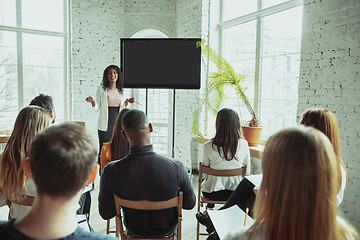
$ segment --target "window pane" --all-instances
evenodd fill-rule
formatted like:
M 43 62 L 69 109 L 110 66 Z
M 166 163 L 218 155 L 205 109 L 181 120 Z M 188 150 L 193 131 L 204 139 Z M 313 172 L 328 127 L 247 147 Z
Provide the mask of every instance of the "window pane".
M 261 55 L 262 66 L 261 64 L 262 71 L 260 76 L 261 88 L 260 117 L 261 122 L 264 126 L 262 137 L 266 138 L 281 128 L 294 125 L 296 124 L 296 116 L 298 87 L 300 60 L 301 35 L 302 7 L 298 7 L 279 13 L 264 18 L 263 43 L 263 51 Z
M 223 21 L 225 21 L 242 16 L 256 11 L 257 9 L 257 0 L 250 0 L 252 1 L 246 0 L 223 0 Z
M 17 90 L 18 86 L 17 82 L 17 62 L 16 39 L 16 34 L 12 32 L 0 31 L 0 129 L 7 129 L 11 130 L 15 121 L 18 111 L 18 94 Z
M 0 25 L 16 27 L 16 1 L 14 0 L 0 0 Z
M 169 100 L 170 90 L 166 89 L 148 89 L 148 114 L 149 121 L 153 124 L 154 130 L 152 134 L 152 141 L 154 148 L 155 152 L 166 155 L 170 156 L 171 152 L 168 152 L 168 147 L 171 143 L 172 139 L 169 138 L 169 132 L 172 131 L 172 119 L 169 119 L 172 111 L 172 106 L 170 106 Z
M 166 155 L 170 156 L 171 153 L 168 153 L 168 146 L 167 144 L 169 140 L 169 132 L 168 134 L 169 128 L 167 127 L 160 127 L 155 125 L 157 124 L 154 124 L 154 131 L 151 135 L 151 139 L 153 146 L 155 152 L 159 154 Z
M 282 3 L 289 1 L 290 0 L 263 0 L 262 7 L 263 9 L 266 8 Z
M 254 93 L 255 71 L 255 63 L 256 41 L 256 21 L 252 21 L 247 23 L 239 25 L 235 27 L 230 28 L 223 31 L 223 57 L 229 62 L 236 72 L 246 76 L 244 86 L 248 87 L 246 93 L 249 97 L 251 102 L 253 101 Z M 229 107 L 239 112 L 242 120 L 245 121 L 250 120 L 250 115 L 245 107 L 241 101 L 239 102 L 233 89 L 227 89 L 228 100 L 225 100 L 224 107 Z
M 53 98 L 54 102 L 57 120 L 61 121 L 64 120 L 64 62 L 63 37 L 55 37 L 27 34 L 23 34 L 23 41 L 24 83 L 24 106 L 28 105 L 32 99 L 40 93 L 49 95 Z
M 31 1 L 22 1 L 22 23 L 24 28 L 29 28 L 33 29 L 42 30 L 62 32 L 64 31 L 64 11 L 63 4 L 64 6 L 63 0 L 33 0 Z
M 172 110 L 169 109 L 169 90 L 165 89 L 149 89 L 148 92 L 148 97 L 149 101 L 148 108 L 148 117 L 150 122 L 159 123 L 168 123 L 169 121 L 169 114 Z

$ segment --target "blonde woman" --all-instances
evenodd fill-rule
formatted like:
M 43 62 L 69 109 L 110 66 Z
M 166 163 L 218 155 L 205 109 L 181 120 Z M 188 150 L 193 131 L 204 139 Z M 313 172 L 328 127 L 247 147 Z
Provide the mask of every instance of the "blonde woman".
M 264 239 L 273 240 L 281 239 L 298 240 L 358 239 L 358 234 L 355 229 L 339 216 L 336 204 L 337 185 L 337 161 L 330 141 L 323 133 L 311 127 L 298 126 L 293 128 L 285 129 L 272 136 L 265 147 L 262 162 L 263 180 L 257 195 L 255 206 L 255 224 L 245 232 L 239 233 L 234 236 L 227 236 L 226 239 L 251 239 L 255 240 Z
M 50 125 L 51 121 L 50 115 L 42 108 L 35 106 L 29 106 L 22 109 L 17 116 L 12 133 L 0 158 L 0 181 L 2 198 L 10 201 L 17 200 L 21 200 L 21 195 L 35 196 L 36 192 L 36 189 L 33 181 L 27 178 L 23 169 L 23 163 L 25 158 L 29 156 L 30 148 L 32 141 L 37 133 Z M 10 218 L 19 218 L 25 215 L 30 209 L 30 207 L 20 205 L 12 203 L 10 207 Z
M 337 186 L 337 193 L 338 191 L 337 200 L 337 205 L 340 205 L 343 199 L 344 192 L 346 185 L 346 183 L 349 179 L 349 175 L 346 167 L 340 156 L 340 148 L 339 131 L 336 117 L 330 110 L 318 108 L 310 108 L 303 113 L 301 123 L 306 126 L 311 126 L 319 130 L 325 134 L 329 139 L 333 147 L 336 158 L 337 163 L 336 167 L 337 171 L 337 180 L 336 178 Z

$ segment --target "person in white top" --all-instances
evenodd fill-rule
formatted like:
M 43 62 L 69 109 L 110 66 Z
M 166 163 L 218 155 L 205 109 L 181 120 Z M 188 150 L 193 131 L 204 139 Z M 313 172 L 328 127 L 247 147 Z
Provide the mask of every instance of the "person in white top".
M 240 168 L 247 165 L 247 174 L 250 170 L 250 156 L 248 144 L 246 140 L 242 139 L 242 134 L 239 116 L 233 109 L 223 108 L 218 112 L 216 120 L 216 136 L 208 142 L 204 144 L 202 161 L 205 166 L 210 166 L 211 168 L 220 170 Z M 204 196 L 212 200 L 226 201 L 231 194 L 239 184 L 243 176 L 219 177 L 210 175 L 205 178 L 202 184 L 202 192 Z M 213 208 L 214 204 L 208 204 L 207 208 Z
M 338 210 L 336 204 L 336 197 L 338 188 L 337 177 L 337 157 L 329 140 L 322 132 L 312 127 L 299 126 L 282 130 L 271 137 L 266 146 L 263 154 L 262 163 L 263 179 L 256 198 L 255 207 L 255 222 L 248 230 L 239 226 L 240 232 L 226 236 L 226 240 L 246 239 L 259 240 L 276 240 L 280 239 L 297 240 L 305 239 L 309 240 L 348 239 L 360 239 L 354 227 L 338 216 Z
M 99 111 L 98 124 L 97 126 L 98 130 L 99 144 L 98 163 L 100 166 L 100 155 L 103 143 L 110 142 L 114 127 L 115 122 L 120 110 L 122 105 L 123 95 L 123 75 L 121 70 L 118 66 L 114 65 L 109 65 L 104 71 L 103 75 L 102 84 L 98 87 L 96 95 L 96 100 L 91 96 L 87 97 L 85 101 L 90 102 L 95 111 Z M 123 106 L 126 107 L 130 103 L 134 103 L 134 98 L 125 99 Z
M 10 203 L 15 200 L 22 200 L 22 195 L 35 196 L 36 194 L 36 188 L 34 182 L 26 176 L 23 167 L 24 159 L 30 155 L 30 147 L 35 135 L 43 129 L 49 126 L 52 120 L 50 116 L 46 110 L 37 106 L 29 106 L 22 109 L 19 113 L 16 119 L 13 130 L 2 154 L 0 160 L 0 173 L 1 195 L 2 199 L 7 201 L 10 206 L 10 218 L 19 218 L 25 215 L 29 211 L 31 207 Z

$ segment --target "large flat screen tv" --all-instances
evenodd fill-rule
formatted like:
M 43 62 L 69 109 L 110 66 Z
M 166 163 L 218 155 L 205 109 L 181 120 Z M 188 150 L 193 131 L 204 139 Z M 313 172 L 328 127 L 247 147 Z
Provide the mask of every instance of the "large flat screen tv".
M 148 38 L 144 39 L 121 39 L 121 64 L 124 76 L 124 88 L 158 88 L 181 89 L 200 89 L 201 56 L 201 51 L 200 47 L 196 47 L 196 43 L 202 39 L 198 38 L 175 38 L 163 39 Z

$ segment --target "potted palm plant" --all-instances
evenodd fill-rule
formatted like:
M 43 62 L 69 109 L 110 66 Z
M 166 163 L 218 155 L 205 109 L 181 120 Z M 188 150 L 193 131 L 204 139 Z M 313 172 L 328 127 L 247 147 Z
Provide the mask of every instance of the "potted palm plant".
M 201 113 L 204 108 L 212 113 L 216 115 L 219 110 L 221 105 L 226 98 L 224 87 L 232 87 L 235 91 L 238 99 L 244 103 L 252 118 L 247 122 L 246 126 L 242 126 L 243 133 L 250 146 L 256 146 L 260 138 L 262 127 L 261 127 L 255 112 L 245 92 L 248 89 L 243 84 L 245 76 L 236 72 L 230 64 L 219 54 L 208 45 L 205 44 L 205 40 L 202 41 L 197 43 L 197 47 L 201 47 L 202 55 L 206 57 L 217 66 L 218 71 L 210 73 L 203 94 L 197 100 L 198 108 L 192 113 L 193 119 L 192 132 L 198 136 L 203 137 L 200 131 L 200 126 L 199 121 Z

